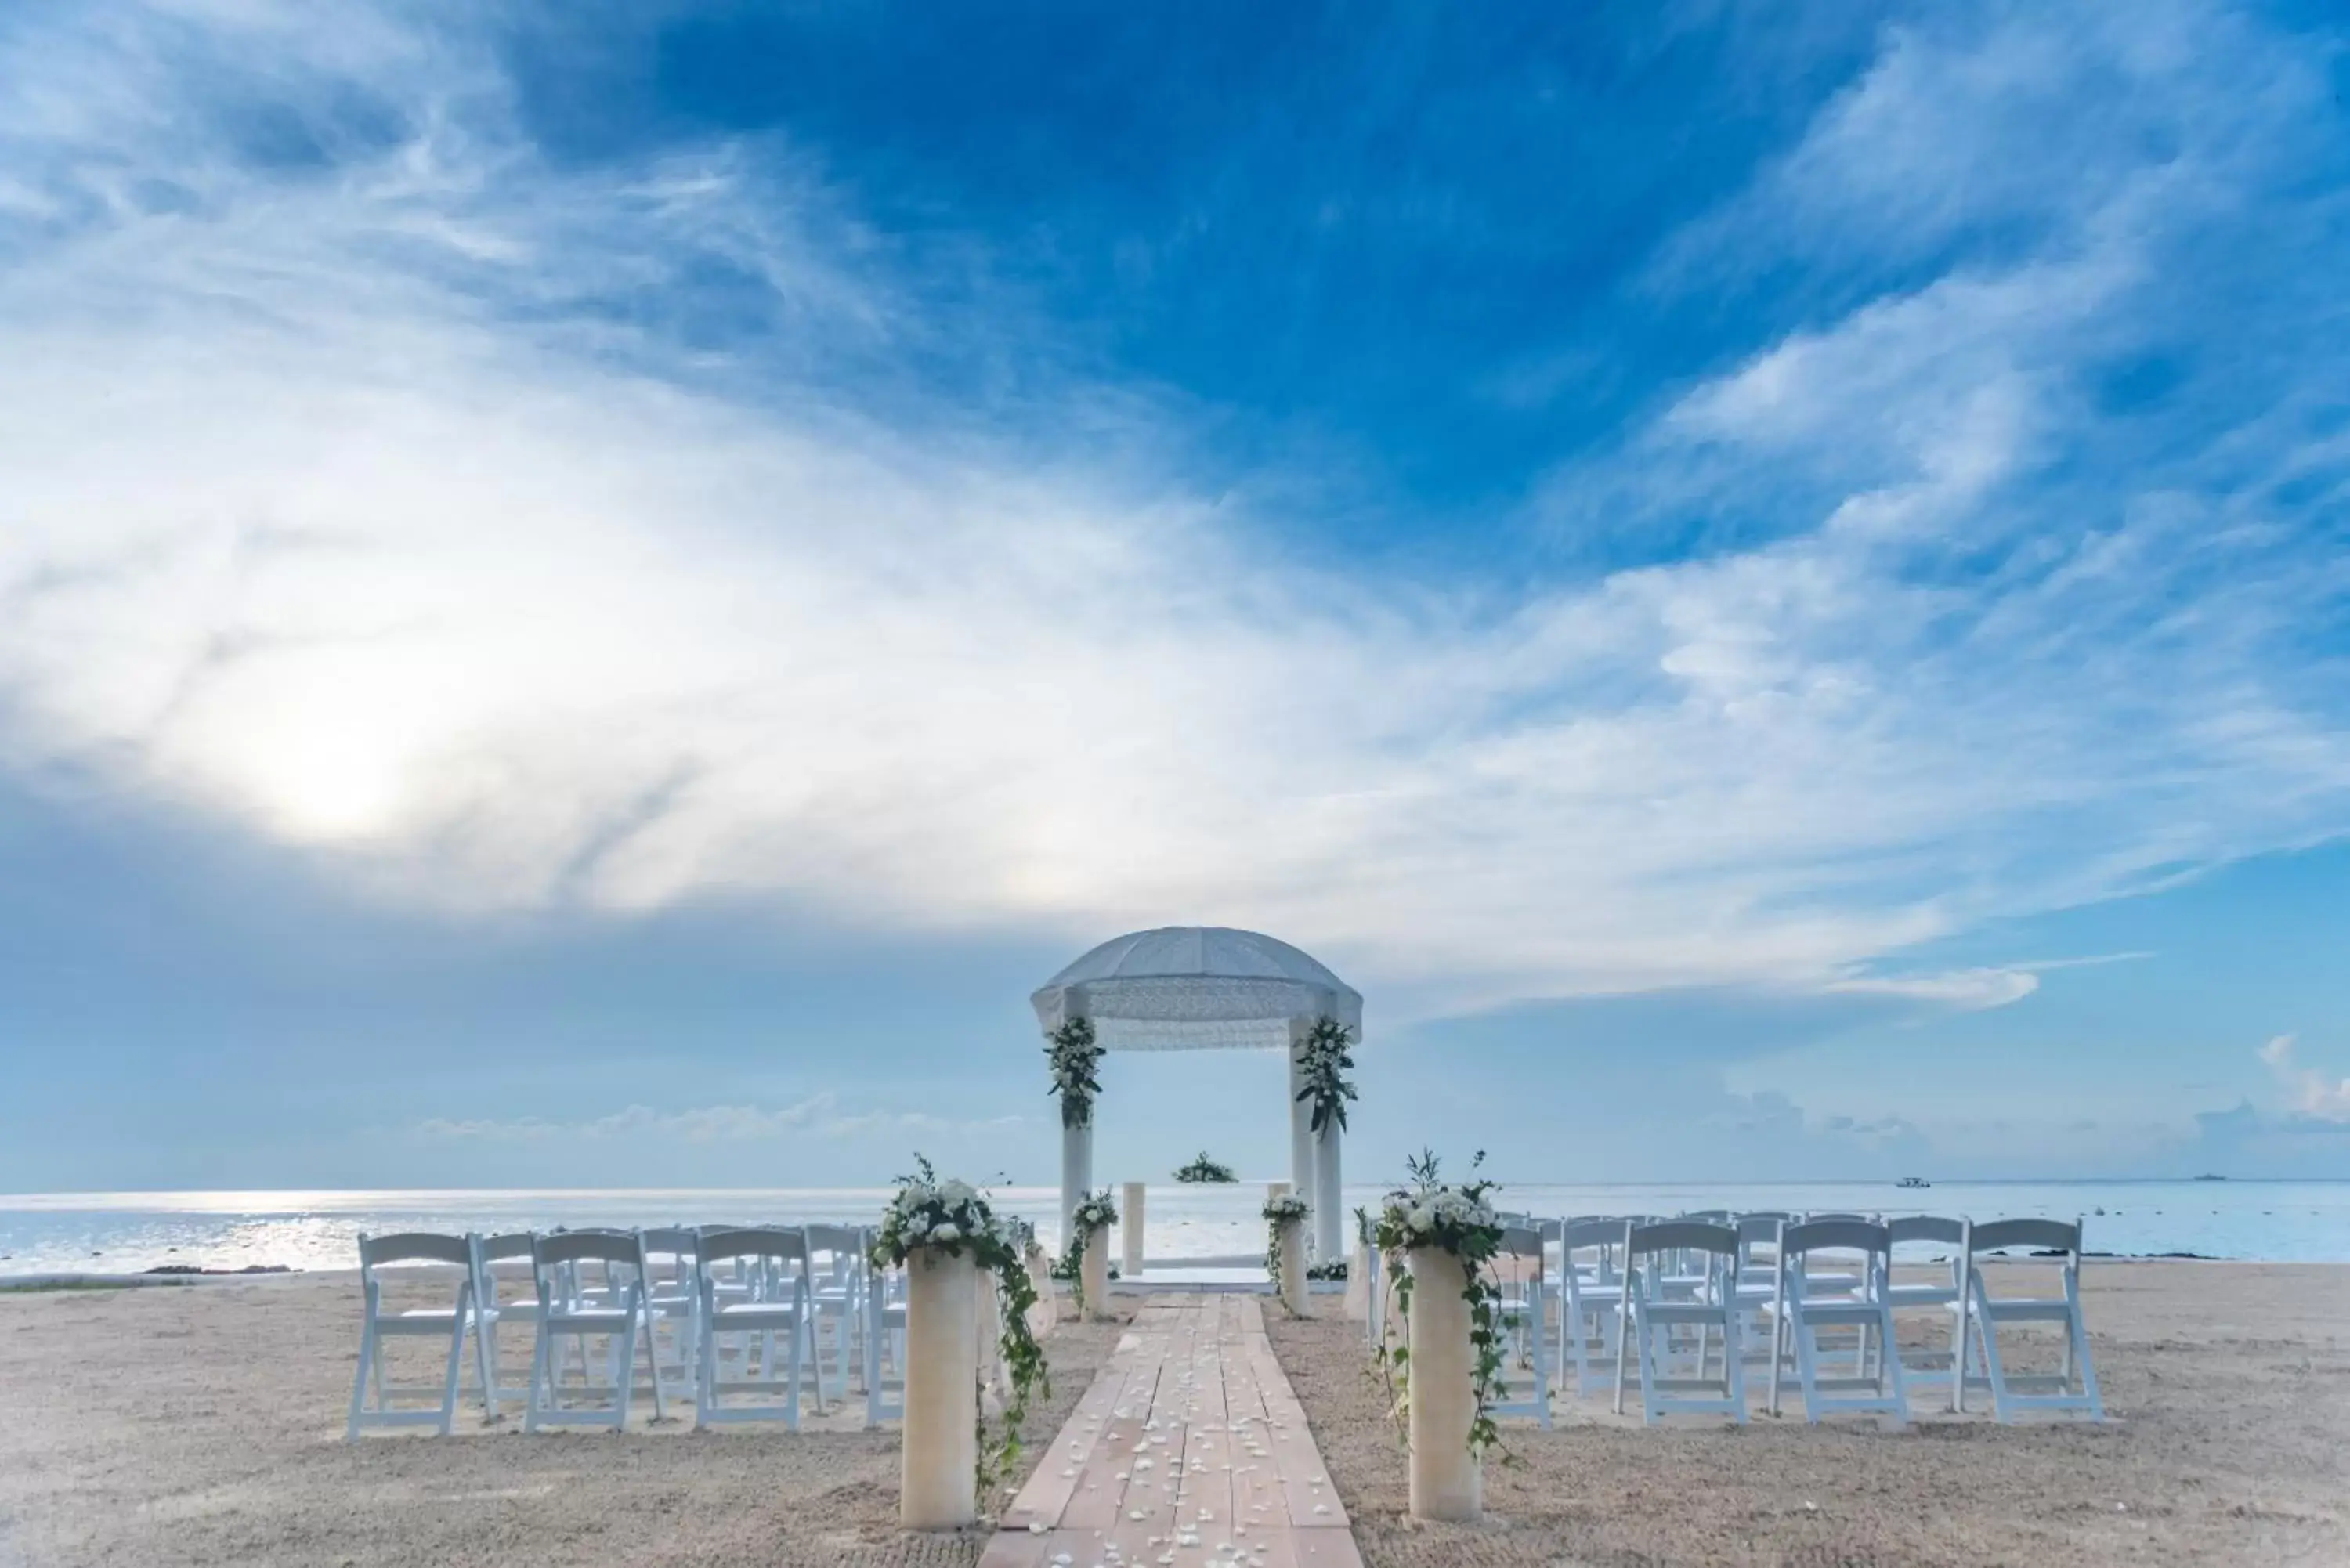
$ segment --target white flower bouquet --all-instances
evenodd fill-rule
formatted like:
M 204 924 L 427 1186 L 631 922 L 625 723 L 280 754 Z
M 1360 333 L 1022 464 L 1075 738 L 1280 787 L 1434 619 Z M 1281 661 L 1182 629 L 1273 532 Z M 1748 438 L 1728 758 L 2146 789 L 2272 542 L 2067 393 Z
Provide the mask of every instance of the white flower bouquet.
M 1303 1221 L 1310 1216 L 1311 1205 L 1304 1198 L 1293 1193 L 1285 1193 L 1267 1198 L 1262 1210 L 1262 1217 L 1272 1225 L 1293 1220 Z
M 957 1179 L 939 1180 L 925 1159 L 915 1177 L 903 1178 L 884 1210 L 870 1250 L 874 1263 L 887 1267 L 901 1266 L 914 1249 L 930 1246 L 957 1256 L 968 1247 L 983 1268 L 996 1269 L 999 1260 L 1018 1261 L 1023 1248 L 1011 1222 L 997 1217 L 984 1197 L 970 1184 Z
M 1082 1232 L 1092 1232 L 1118 1224 L 1120 1217 L 1108 1190 L 1105 1189 L 1084 1198 L 1072 1212 L 1073 1230 Z

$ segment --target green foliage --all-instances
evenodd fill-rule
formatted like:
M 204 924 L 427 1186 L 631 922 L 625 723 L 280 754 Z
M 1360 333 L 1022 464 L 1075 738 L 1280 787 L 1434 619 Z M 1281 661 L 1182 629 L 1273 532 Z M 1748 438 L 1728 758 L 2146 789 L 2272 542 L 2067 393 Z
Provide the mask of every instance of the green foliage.
M 1189 1184 L 1232 1184 L 1239 1179 L 1233 1168 L 1215 1160 L 1203 1149 L 1192 1161 L 1173 1173 L 1175 1181 Z

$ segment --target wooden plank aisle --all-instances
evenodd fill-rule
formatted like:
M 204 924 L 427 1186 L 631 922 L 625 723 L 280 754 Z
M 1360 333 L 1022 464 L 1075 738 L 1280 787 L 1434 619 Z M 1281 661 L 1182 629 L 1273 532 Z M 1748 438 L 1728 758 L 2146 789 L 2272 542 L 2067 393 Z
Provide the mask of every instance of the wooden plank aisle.
M 1003 1514 L 981 1559 L 981 1568 L 1361 1568 L 1352 1534 L 1294 1393 L 1273 1355 L 1257 1297 L 1201 1293 L 1150 1296 L 1033 1475 Z

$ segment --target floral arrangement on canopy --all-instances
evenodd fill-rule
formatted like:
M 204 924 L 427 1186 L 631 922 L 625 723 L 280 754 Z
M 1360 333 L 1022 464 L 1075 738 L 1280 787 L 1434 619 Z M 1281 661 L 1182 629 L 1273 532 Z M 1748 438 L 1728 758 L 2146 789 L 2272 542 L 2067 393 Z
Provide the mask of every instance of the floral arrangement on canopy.
M 1301 1085 L 1295 1099 L 1312 1103 L 1310 1129 L 1318 1135 L 1332 1121 L 1343 1131 L 1347 1126 L 1347 1103 L 1358 1097 L 1355 1084 L 1346 1075 L 1354 1066 L 1349 1049 L 1354 1040 L 1354 1032 L 1326 1014 L 1314 1024 L 1300 1052 Z
M 1431 1150 L 1407 1162 L 1408 1184 L 1387 1194 L 1372 1230 L 1372 1241 L 1383 1254 L 1426 1249 L 1443 1251 L 1460 1261 L 1465 1280 L 1463 1295 L 1470 1307 L 1474 1409 L 1468 1439 L 1471 1454 L 1481 1457 L 1499 1441 L 1499 1430 L 1489 1411 L 1504 1392 L 1502 1378 L 1510 1316 L 1501 1310 L 1501 1293 L 1490 1268 L 1504 1235 L 1490 1197 L 1498 1185 L 1487 1179 L 1450 1185 L 1440 1181 L 1439 1159 Z M 1408 1429 L 1410 1369 L 1404 1342 L 1374 1353 L 1388 1379 L 1398 1422 Z M 1409 1324 L 1414 1279 L 1409 1270 L 1399 1271 L 1394 1286 L 1399 1314 Z M 1481 1149 L 1470 1164 L 1473 1172 L 1485 1159 Z
M 1282 1232 L 1284 1226 L 1294 1223 L 1302 1225 L 1311 1214 L 1311 1203 L 1295 1193 L 1282 1193 L 1267 1197 L 1261 1212 L 1267 1224 L 1266 1271 L 1278 1291 L 1284 1255 Z
M 1120 1217 L 1107 1189 L 1086 1196 L 1073 1211 L 1070 1240 L 1058 1272 L 1071 1282 L 1077 1309 L 1081 1314 L 1087 1310 L 1082 1264 L 1087 1251 L 1095 1244 L 1097 1233 L 1118 1223 Z
M 1092 1020 L 1078 1016 L 1069 1020 L 1045 1037 L 1052 1094 L 1059 1097 L 1062 1124 L 1066 1128 L 1090 1126 L 1094 1098 L 1099 1095 L 1098 1067 L 1107 1049 L 1099 1044 Z
M 1034 1233 L 1020 1221 L 997 1216 L 982 1191 L 958 1179 L 939 1180 L 930 1160 L 916 1156 L 917 1174 L 899 1178 L 869 1248 L 869 1260 L 879 1268 L 904 1267 L 920 1250 L 931 1249 L 951 1257 L 969 1253 L 979 1267 L 993 1273 L 1003 1306 L 998 1353 L 1010 1382 L 1001 1440 L 992 1446 L 986 1439 L 983 1415 L 978 1488 L 982 1495 L 995 1478 L 1014 1472 L 1022 1449 L 1022 1425 L 1033 1393 L 1051 1394 L 1045 1356 L 1029 1326 L 1027 1314 L 1039 1298 L 1024 1258 Z

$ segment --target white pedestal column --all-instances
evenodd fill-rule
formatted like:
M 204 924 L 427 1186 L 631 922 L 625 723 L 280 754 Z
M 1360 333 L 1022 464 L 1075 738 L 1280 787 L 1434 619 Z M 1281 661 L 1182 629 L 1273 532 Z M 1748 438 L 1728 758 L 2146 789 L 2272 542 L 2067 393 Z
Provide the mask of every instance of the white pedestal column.
M 1086 1304 L 1086 1315 L 1089 1318 L 1099 1318 L 1108 1315 L 1108 1257 L 1109 1237 L 1105 1228 L 1093 1231 L 1089 1236 L 1080 1262 L 1080 1275 Z
M 1352 1218 L 1347 1213 L 1343 1195 L 1341 1162 L 1341 1127 L 1331 1119 L 1315 1137 L 1315 1189 L 1316 1196 L 1313 1216 L 1315 1260 L 1318 1262 L 1347 1257 L 1345 1236 Z
M 1063 1127 L 1063 1137 L 1059 1248 L 1065 1253 L 1074 1232 L 1073 1216 L 1077 1207 L 1091 1191 L 1093 1127 L 1090 1119 L 1076 1127 Z
M 1409 1332 L 1409 1511 L 1415 1518 L 1459 1521 L 1478 1520 L 1482 1511 L 1482 1473 L 1467 1445 L 1474 1413 L 1469 1305 L 1463 1296 L 1465 1276 L 1461 1261 L 1440 1249 L 1420 1248 L 1407 1254 L 1413 1279 Z
M 1024 1259 L 1030 1278 L 1035 1288 L 1036 1303 L 1029 1309 L 1028 1320 L 1033 1336 L 1041 1340 L 1052 1332 L 1058 1321 L 1058 1297 L 1050 1273 L 1051 1263 L 1040 1244 L 1032 1241 L 1025 1251 Z
M 1345 1315 L 1351 1320 L 1367 1322 L 1370 1296 L 1369 1261 L 1371 1250 L 1358 1241 L 1352 1250 L 1344 1303 Z
M 1293 1314 L 1303 1315 L 1307 1308 L 1307 1262 L 1304 1251 L 1305 1237 L 1303 1221 L 1284 1220 L 1278 1225 L 1281 1255 L 1279 1279 L 1275 1282 L 1283 1305 Z
M 1288 1090 L 1290 1097 L 1292 1173 L 1293 1190 L 1311 1205 L 1315 1205 L 1314 1147 L 1310 1106 L 1296 1097 L 1304 1087 L 1303 1055 L 1305 1039 L 1311 1024 L 1303 1021 L 1292 1021 Z
M 1146 1270 L 1146 1188 L 1144 1182 L 1129 1181 L 1123 1184 L 1120 1211 L 1122 1252 L 1121 1270 L 1123 1277 L 1130 1281 L 1139 1279 Z
M 979 1275 L 970 1256 L 948 1256 L 932 1248 L 915 1249 L 909 1259 L 904 1415 L 901 1445 L 901 1525 L 913 1530 L 948 1530 L 970 1525 L 976 1517 L 974 1480 L 977 1459 L 976 1404 Z

